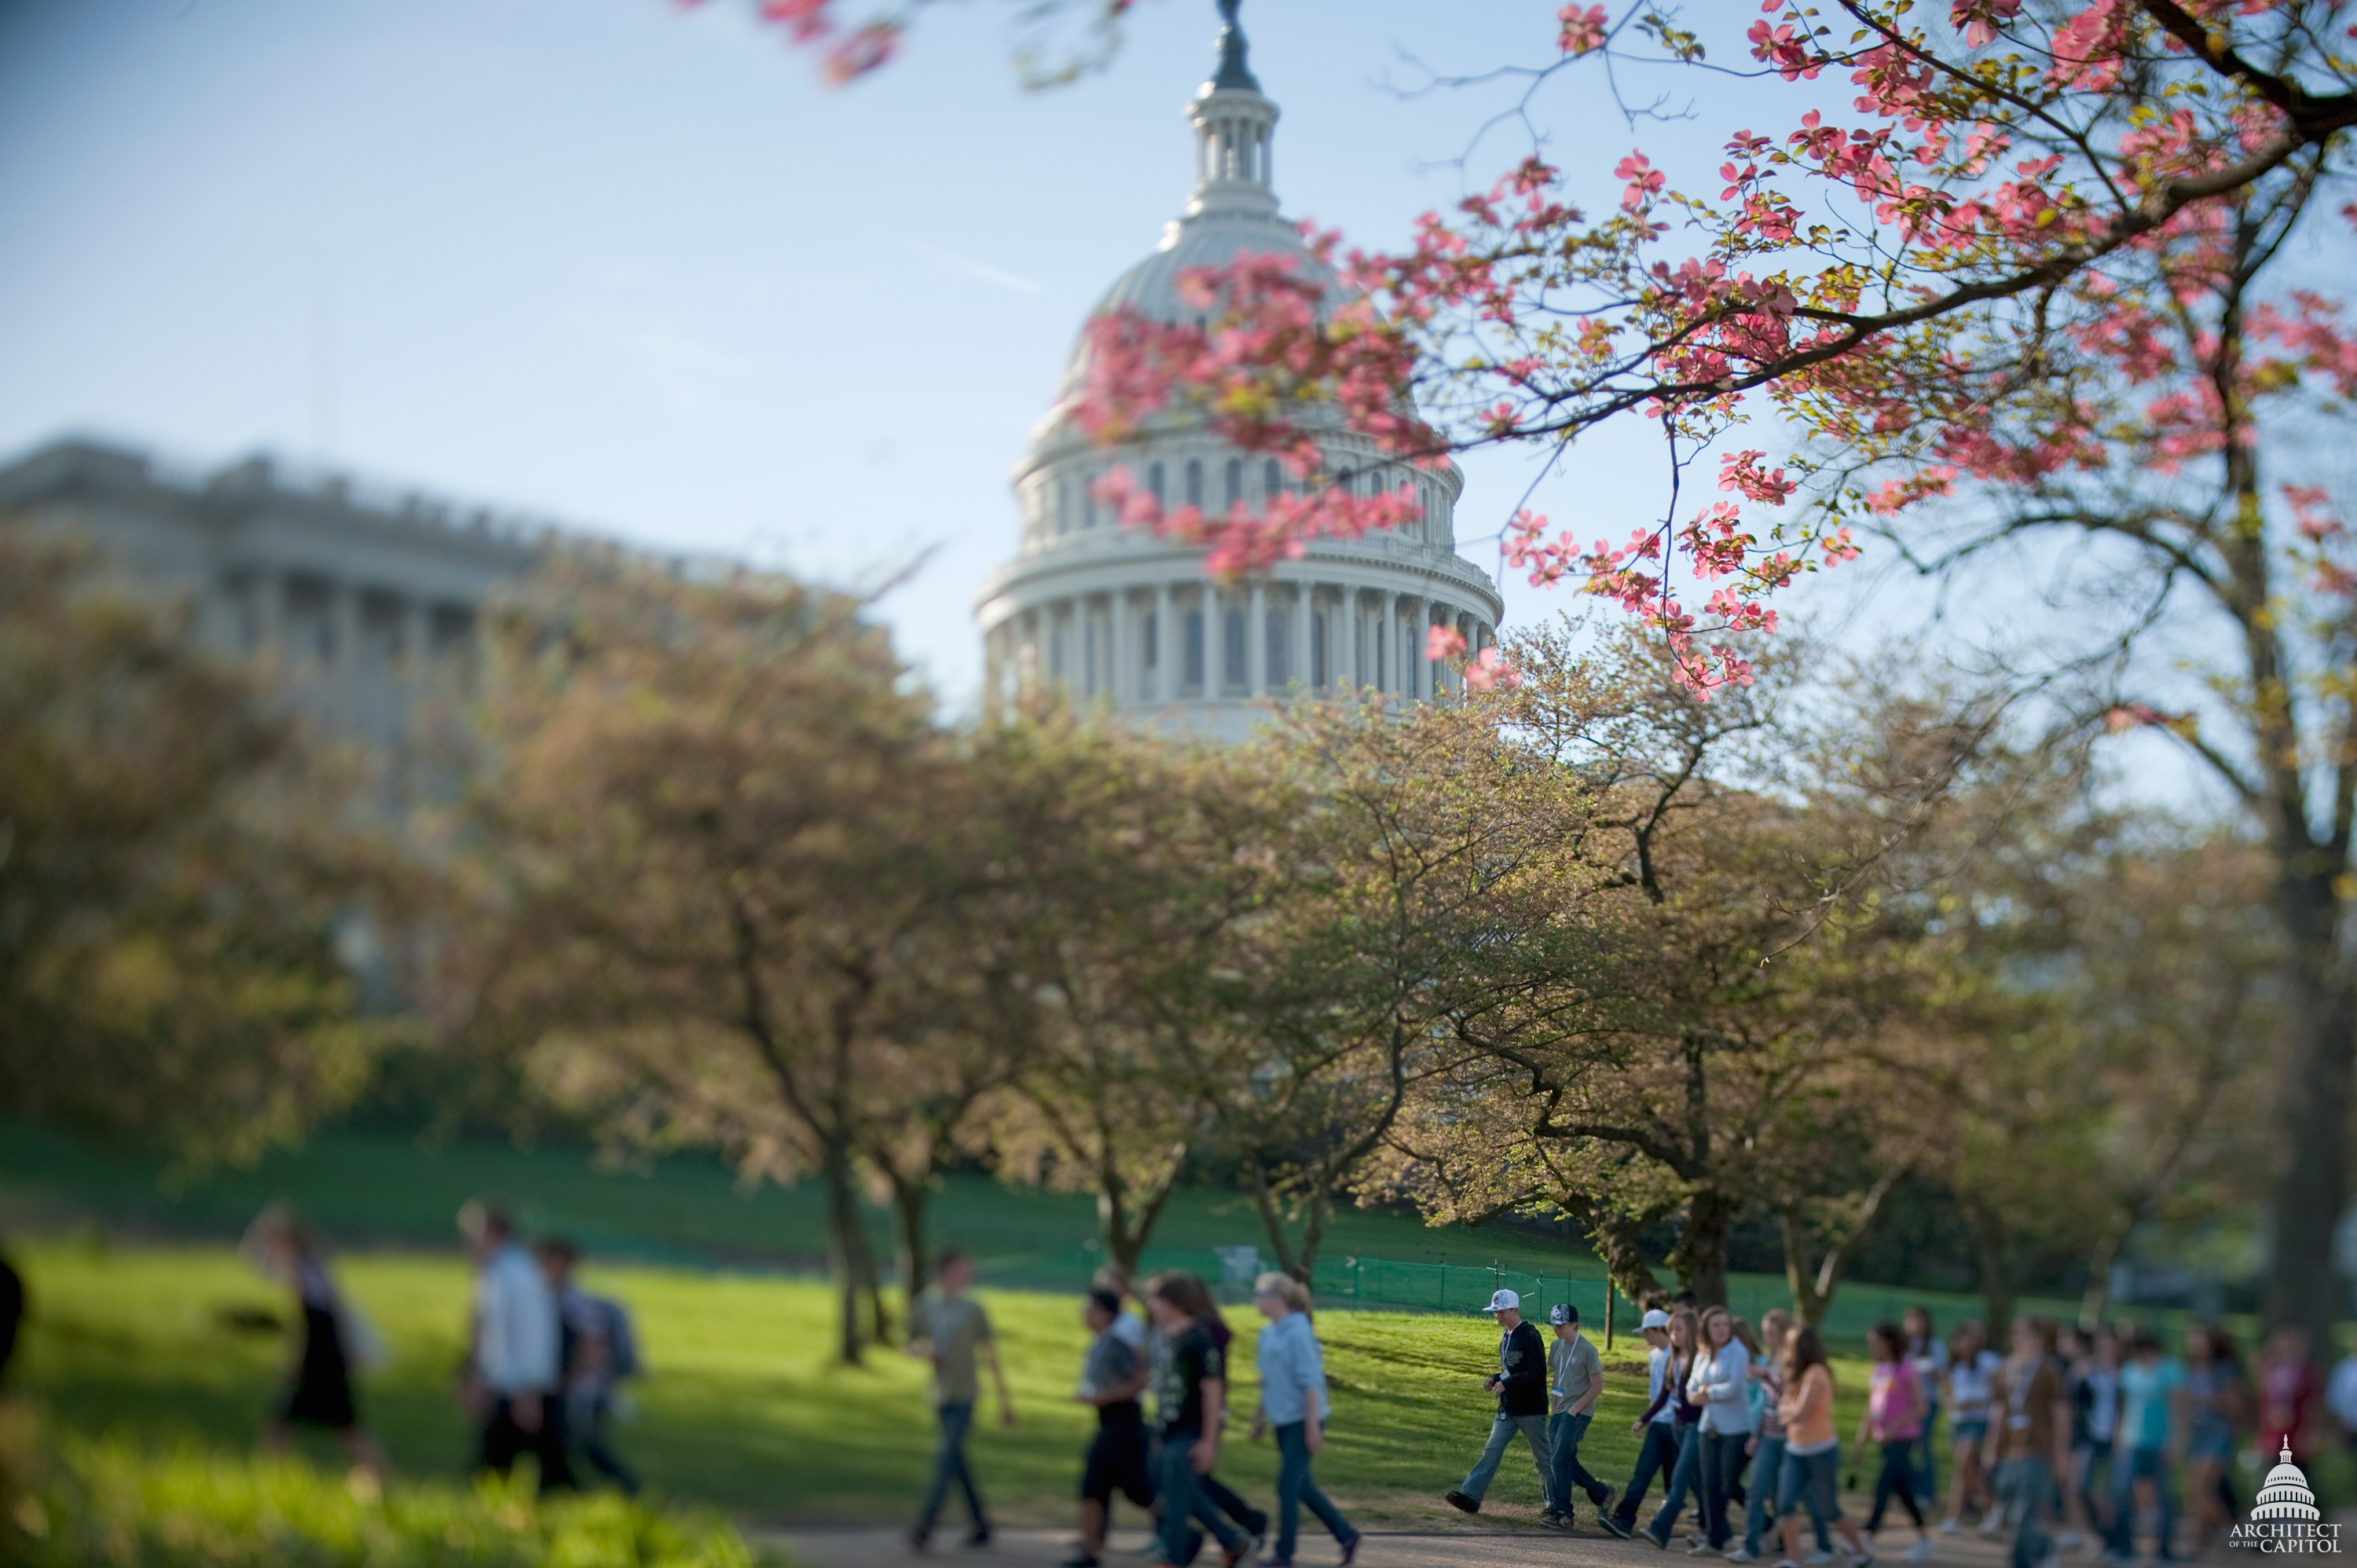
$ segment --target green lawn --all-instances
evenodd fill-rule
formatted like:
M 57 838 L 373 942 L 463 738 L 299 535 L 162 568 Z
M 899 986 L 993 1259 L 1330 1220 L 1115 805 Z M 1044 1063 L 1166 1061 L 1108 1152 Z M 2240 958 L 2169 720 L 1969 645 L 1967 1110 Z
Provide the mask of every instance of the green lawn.
M 815 1186 L 744 1187 L 717 1162 L 683 1156 L 629 1170 L 601 1166 L 579 1148 L 468 1144 L 436 1148 L 407 1138 L 339 1130 L 246 1170 L 168 1185 L 154 1164 L 104 1155 L 39 1128 L 0 1122 L 0 1225 L 52 1235 L 80 1228 L 153 1239 L 232 1238 L 264 1203 L 285 1197 L 330 1239 L 344 1246 L 448 1249 L 457 1206 L 478 1193 L 505 1196 L 530 1231 L 569 1233 L 595 1252 L 643 1263 L 754 1269 L 814 1269 L 824 1253 L 823 1195 Z M 1603 1268 L 1586 1246 L 1506 1228 L 1428 1227 L 1404 1212 L 1347 1209 L 1331 1218 L 1318 1269 L 1321 1302 L 1470 1314 L 1501 1283 L 1549 1303 L 1570 1298 L 1593 1326 L 1604 1313 Z M 945 1180 L 931 1214 L 934 1239 L 974 1252 L 985 1282 L 1006 1287 L 1079 1288 L 1099 1262 L 1093 1207 L 1087 1196 L 1008 1187 L 973 1175 Z M 1175 1196 L 1157 1227 L 1146 1262 L 1222 1277 L 1216 1248 L 1266 1245 L 1252 1204 L 1233 1194 L 1192 1189 Z M 1837 1348 L 1859 1348 L 1867 1326 L 1921 1300 L 1946 1324 L 1979 1314 L 1977 1298 L 1852 1283 L 1836 1299 L 1825 1330 Z M 1790 1300 L 1781 1276 L 1740 1273 L 1731 1281 L 1731 1305 L 1749 1316 Z M 886 1216 L 870 1213 L 880 1247 L 891 1247 Z M 2033 1303 L 2033 1308 L 2071 1315 L 2076 1303 Z
M 918 1363 L 883 1352 L 860 1369 L 828 1365 L 828 1295 L 816 1283 L 640 1267 L 594 1271 L 592 1283 L 629 1299 L 638 1316 L 651 1372 L 638 1388 L 642 1417 L 623 1440 L 661 1491 L 762 1520 L 891 1520 L 903 1515 L 923 1479 L 930 1430 Z M 232 1450 L 251 1442 L 274 1388 L 283 1347 L 225 1325 L 224 1308 L 276 1305 L 273 1291 L 221 1247 L 104 1248 L 50 1243 L 18 1250 L 36 1310 L 18 1377 L 64 1430 Z M 1485 1433 L 1491 1403 L 1477 1385 L 1494 1357 L 1496 1329 L 1475 1316 L 1327 1312 L 1319 1314 L 1338 1414 L 1320 1477 L 1371 1520 L 1431 1511 L 1438 1493 L 1460 1477 Z M 468 1436 L 446 1391 L 461 1352 L 467 1278 L 457 1257 L 377 1254 L 346 1258 L 340 1275 L 391 1350 L 364 1388 L 368 1410 L 403 1473 L 454 1476 L 462 1470 Z M 1090 1416 L 1069 1399 L 1084 1341 L 1071 1295 L 985 1290 L 1008 1363 L 1020 1420 L 1015 1430 L 985 1429 L 974 1450 L 986 1493 L 1011 1518 L 1063 1519 Z M 1599 1473 L 1619 1478 L 1633 1455 L 1626 1421 L 1641 1405 L 1642 1370 L 1624 1347 L 1612 1360 L 1601 1422 L 1586 1455 Z M 1238 1440 L 1222 1469 L 1248 1495 L 1269 1495 L 1274 1455 Z M 1529 1466 L 1510 1462 L 1493 1496 L 1507 1504 L 1536 1501 Z M 1253 1319 L 1239 1308 L 1239 1390 L 1249 1390 Z M 1861 1369 L 1842 1365 L 1846 1398 L 1863 1390 Z

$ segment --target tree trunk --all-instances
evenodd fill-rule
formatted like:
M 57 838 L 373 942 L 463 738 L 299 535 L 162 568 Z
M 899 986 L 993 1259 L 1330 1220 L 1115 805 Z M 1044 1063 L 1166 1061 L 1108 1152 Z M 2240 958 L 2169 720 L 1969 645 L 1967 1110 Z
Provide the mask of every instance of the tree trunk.
M 829 1150 L 823 1170 L 829 1197 L 830 1265 L 839 1289 L 838 1358 L 842 1365 L 861 1365 L 863 1342 L 859 1319 L 859 1296 L 863 1286 L 872 1283 L 873 1271 L 868 1242 L 858 1214 L 854 1175 L 847 1151 Z
M 1639 1237 L 1659 1214 L 1632 1215 L 1592 1202 L 1566 1198 L 1559 1207 L 1578 1219 L 1587 1230 L 1591 1249 L 1607 1268 L 1609 1283 L 1642 1310 L 1663 1304 L 1669 1295 L 1642 1253 Z
M 2288 943 L 2287 1043 L 2276 1091 L 2276 1124 L 2283 1133 L 2269 1226 L 2270 1264 L 2264 1305 L 2267 1323 L 2292 1323 L 2306 1328 L 2311 1344 L 2330 1345 L 2341 1291 L 2331 1262 L 2336 1230 L 2350 1182 L 2346 1143 L 2351 1118 L 2352 1047 L 2357 1047 L 2357 999 L 2337 955 L 2339 910 L 2331 878 L 2287 866 L 2278 885 L 2277 905 Z
M 1837 1289 L 1846 1262 L 1868 1232 L 1887 1197 L 1906 1173 L 1902 1169 L 1884 1176 L 1868 1190 L 1852 1224 L 1830 1247 L 1813 1272 L 1808 1267 L 1809 1232 L 1798 1203 L 1787 1203 L 1779 1211 L 1787 1279 L 1800 1322 L 1813 1326 L 1821 1323 Z
M 2009 1237 L 2002 1219 L 1991 1209 L 1977 1204 L 1963 1205 L 1963 1214 L 1974 1236 L 1980 1288 L 1983 1295 L 1988 1343 L 1993 1346 L 2006 1344 L 2015 1297 L 2012 1269 L 2007 1256 Z
M 908 1302 L 913 1305 L 929 1282 L 928 1255 L 926 1248 L 925 1219 L 930 1195 L 927 1183 L 906 1181 L 894 1177 L 894 1192 L 900 1270 Z
M 1701 1305 L 1726 1305 L 1727 1301 L 1727 1237 L 1738 1205 L 1734 1197 L 1712 1186 L 1698 1184 L 1689 1191 L 1686 1223 L 1672 1257 L 1683 1287 L 1694 1292 Z
M 1281 1207 L 1257 1158 L 1246 1159 L 1258 1208 L 1277 1268 L 1307 1286 L 1314 1286 L 1314 1265 L 1330 1201 L 1322 1191 L 1305 1200 L 1306 1211 L 1301 1242 L 1297 1249 L 1287 1237 Z

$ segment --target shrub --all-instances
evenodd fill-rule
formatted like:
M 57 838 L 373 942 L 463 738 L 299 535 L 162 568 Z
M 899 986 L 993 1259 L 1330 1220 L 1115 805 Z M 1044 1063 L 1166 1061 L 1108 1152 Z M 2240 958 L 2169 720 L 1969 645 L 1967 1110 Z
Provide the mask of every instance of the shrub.
M 235 1456 L 188 1446 L 155 1453 L 123 1440 L 65 1436 L 40 1457 L 38 1422 L 20 1409 L 8 1413 L 0 1439 L 0 1461 L 9 1484 L 0 1489 L 0 1561 L 30 1568 L 752 1568 L 755 1560 L 735 1529 L 716 1515 L 656 1511 L 610 1493 L 538 1503 L 518 1484 L 486 1481 L 471 1489 L 442 1483 L 396 1483 L 380 1497 L 371 1484 L 329 1477 L 302 1463 Z

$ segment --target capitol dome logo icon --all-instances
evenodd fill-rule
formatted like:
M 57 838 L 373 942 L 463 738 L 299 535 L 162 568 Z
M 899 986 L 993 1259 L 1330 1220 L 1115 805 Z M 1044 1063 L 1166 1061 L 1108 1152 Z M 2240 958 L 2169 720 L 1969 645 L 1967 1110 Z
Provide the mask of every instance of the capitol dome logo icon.
M 2340 1552 L 2339 1525 L 2324 1523 L 2314 1493 L 2302 1468 L 2294 1462 L 2287 1436 L 2276 1466 L 2258 1492 L 2247 1520 L 2233 1527 L 2228 1542 L 2231 1547 L 2271 1552 L 2317 1553 Z

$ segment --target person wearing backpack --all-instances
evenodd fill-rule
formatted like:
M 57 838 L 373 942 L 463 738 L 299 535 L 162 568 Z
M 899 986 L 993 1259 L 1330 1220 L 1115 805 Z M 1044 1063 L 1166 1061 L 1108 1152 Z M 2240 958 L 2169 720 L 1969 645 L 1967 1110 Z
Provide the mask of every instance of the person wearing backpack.
M 590 1467 L 612 1480 L 626 1495 L 636 1495 L 641 1485 L 636 1475 L 614 1452 L 608 1434 L 618 1383 L 640 1371 L 635 1335 L 627 1310 L 617 1301 L 586 1293 L 573 1279 L 579 1254 L 575 1243 L 559 1238 L 544 1240 L 535 1251 L 558 1307 L 561 1337 L 560 1366 L 568 1437 Z

